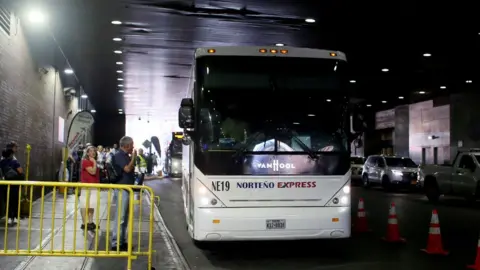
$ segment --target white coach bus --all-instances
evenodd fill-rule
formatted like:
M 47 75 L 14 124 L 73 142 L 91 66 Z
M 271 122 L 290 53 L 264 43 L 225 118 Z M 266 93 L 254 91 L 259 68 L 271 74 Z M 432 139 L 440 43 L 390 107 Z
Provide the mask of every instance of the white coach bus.
M 216 47 L 197 49 L 189 90 L 179 109 L 179 126 L 185 130 L 182 168 L 183 172 L 182 190 L 188 232 L 197 245 L 207 241 L 312 239 L 319 238 L 349 238 L 351 233 L 350 202 L 350 147 L 349 140 L 353 127 L 363 126 L 350 116 L 345 70 L 346 58 L 343 52 L 289 47 Z

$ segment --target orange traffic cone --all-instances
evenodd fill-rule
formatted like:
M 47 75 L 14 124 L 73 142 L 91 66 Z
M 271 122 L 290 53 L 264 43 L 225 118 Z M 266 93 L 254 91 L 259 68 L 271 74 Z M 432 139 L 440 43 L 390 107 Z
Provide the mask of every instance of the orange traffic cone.
M 427 254 L 442 255 L 447 255 L 450 253 L 447 251 L 443 250 L 440 228 L 439 220 L 437 211 L 435 208 L 432 212 L 432 215 L 430 224 L 428 241 L 426 249 L 420 249 L 423 251 L 427 253 Z
M 406 242 L 406 240 L 400 236 L 396 211 L 394 202 L 392 202 L 389 211 L 387 233 L 386 237 L 381 238 L 386 242 L 397 243 L 402 243 Z
M 364 207 L 364 202 L 363 198 L 360 198 L 359 201 L 357 213 L 357 218 L 355 223 L 354 224 L 354 231 L 358 233 L 369 232 L 367 219 L 366 217 L 366 213 Z
M 480 270 L 480 238 L 479 238 L 477 246 L 477 253 L 474 265 L 468 265 L 467 268 L 476 270 Z

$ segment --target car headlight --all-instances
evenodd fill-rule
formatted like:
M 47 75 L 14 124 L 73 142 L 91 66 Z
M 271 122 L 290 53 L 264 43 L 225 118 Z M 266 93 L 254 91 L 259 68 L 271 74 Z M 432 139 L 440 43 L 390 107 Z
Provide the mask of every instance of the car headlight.
M 392 170 L 392 174 L 394 174 L 396 176 L 403 176 L 403 172 L 398 170 Z
M 173 160 L 172 162 L 172 166 L 175 167 L 176 167 L 180 166 L 180 162 L 177 160 Z
M 350 181 L 348 181 L 327 203 L 326 206 L 335 206 L 339 207 L 344 206 L 349 206 L 350 204 L 350 191 L 351 193 Z

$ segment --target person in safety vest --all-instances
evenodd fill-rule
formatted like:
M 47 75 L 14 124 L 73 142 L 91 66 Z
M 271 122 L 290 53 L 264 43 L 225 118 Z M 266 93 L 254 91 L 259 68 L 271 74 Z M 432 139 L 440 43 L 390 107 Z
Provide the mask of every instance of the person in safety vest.
M 143 149 L 139 149 L 138 152 L 138 154 L 136 158 L 136 162 L 135 171 L 137 174 L 135 185 L 142 185 L 143 183 L 144 178 L 147 171 L 147 161 L 143 151 Z

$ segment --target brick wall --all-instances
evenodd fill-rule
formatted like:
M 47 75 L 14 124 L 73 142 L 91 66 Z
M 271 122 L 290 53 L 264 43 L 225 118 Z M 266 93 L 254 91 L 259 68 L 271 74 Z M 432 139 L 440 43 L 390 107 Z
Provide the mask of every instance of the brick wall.
M 65 119 L 65 125 L 68 129 L 68 119 L 67 114 L 72 104 L 64 98 L 63 89 L 57 72 L 52 68 L 46 68 L 41 71 L 34 62 L 20 22 L 12 15 L 11 33 L 9 37 L 5 32 L 0 31 L 0 142 L 2 149 L 6 142 L 13 140 L 18 141 L 20 148 L 17 157 L 21 163 L 25 165 L 25 146 L 28 142 L 32 147 L 30 173 L 30 179 L 45 180 L 53 180 L 56 169 L 60 166 L 62 144 L 58 142 L 58 120 L 59 116 Z

